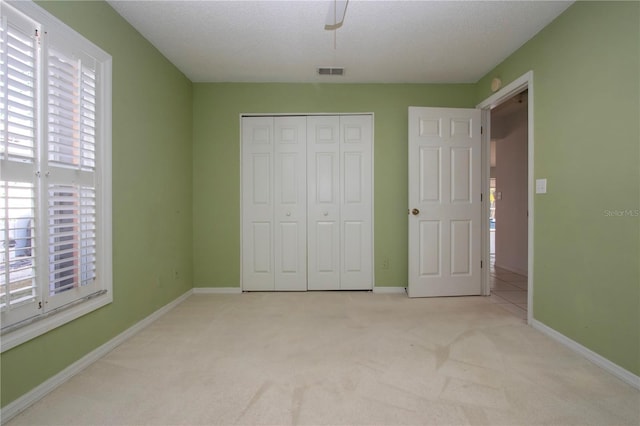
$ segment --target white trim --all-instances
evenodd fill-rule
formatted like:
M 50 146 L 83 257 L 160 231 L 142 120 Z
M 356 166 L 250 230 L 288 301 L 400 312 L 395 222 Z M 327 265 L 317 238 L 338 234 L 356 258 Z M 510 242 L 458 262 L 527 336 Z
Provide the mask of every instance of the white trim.
M 112 303 L 113 299 L 111 290 L 106 293 L 106 294 L 84 302 L 55 314 L 50 317 L 39 320 L 10 332 L 2 336 L 0 352 L 4 352 L 43 334 L 106 305 Z
M 499 105 L 509 99 L 529 86 L 530 87 L 533 80 L 533 71 L 529 71 L 506 86 L 481 102 L 475 108 L 486 109 L 490 109 Z
M 193 294 L 241 294 L 243 290 L 239 287 L 194 287 L 193 290 Z
M 0 418 L 3 424 L 4 424 L 21 412 L 82 371 L 159 318 L 188 298 L 194 291 L 190 290 L 175 299 L 124 331 L 115 337 L 86 355 L 66 368 L 25 394 L 3 407 L 0 413 Z
M 475 107 L 483 110 L 483 126 L 487 129 L 483 143 L 488 144 L 490 139 L 490 110 L 496 106 L 504 102 L 523 90 L 528 88 L 528 121 L 527 125 L 528 129 L 528 261 L 527 282 L 528 296 L 527 323 L 531 325 L 533 320 L 534 264 L 534 192 L 535 188 L 534 179 L 534 94 L 533 71 L 529 71 L 480 103 Z M 488 239 L 483 245 L 483 258 L 488 262 L 488 252 L 489 244 Z M 489 179 L 483 182 L 483 192 L 489 194 Z M 487 293 L 489 284 L 488 279 L 483 290 Z M 485 272 L 488 278 L 488 267 Z M 485 151 L 489 149 L 485 145 Z
M 528 272 L 519 268 L 509 267 L 511 266 L 505 266 L 497 263 L 496 262 L 495 267 L 505 270 L 509 272 L 515 273 L 520 275 L 527 276 Z
M 481 143 L 481 177 L 482 181 L 481 186 L 481 193 L 483 194 L 482 211 L 481 236 L 481 251 L 480 258 L 482 263 L 481 276 L 481 295 L 486 296 L 490 296 L 491 292 L 490 280 L 489 276 L 490 272 L 490 240 L 491 238 L 490 227 L 486 220 L 490 217 L 490 183 L 491 145 L 490 141 L 491 131 L 490 109 L 481 109 L 481 124 L 482 128 Z
M 530 324 L 533 328 L 562 344 L 568 348 L 579 354 L 636 389 L 640 390 L 640 377 L 612 362 L 582 345 L 539 321 L 534 319 Z
M 8 1 L 9 9 L 14 9 L 27 17 L 30 21 L 37 22 L 50 36 L 55 33 L 59 40 L 64 40 L 65 45 L 96 59 L 97 88 L 101 91 L 97 100 L 96 135 L 99 139 L 98 152 L 98 163 L 96 183 L 96 200 L 99 205 L 96 211 L 97 229 L 96 228 L 98 285 L 95 291 L 106 290 L 106 294 L 82 302 L 78 305 L 50 315 L 46 313 L 63 306 L 67 303 L 81 301 L 82 298 L 66 300 L 60 304 L 48 303 L 46 294 L 40 296 L 46 307 L 39 312 L 32 323 L 8 332 L 2 335 L 0 346 L 0 353 L 6 351 L 104 306 L 113 302 L 112 239 L 112 89 L 112 57 L 98 46 L 32 1 Z M 40 223 L 46 223 L 43 215 L 47 205 L 43 197 L 39 196 L 37 211 Z M 48 271 L 48 257 L 46 247 L 35 266 Z M 43 70 L 38 71 L 38 79 L 45 79 L 47 63 L 46 57 L 41 63 Z M 41 126 L 39 138 L 46 143 L 46 126 Z M 38 120 L 46 122 L 41 108 L 38 105 Z M 46 93 L 38 92 L 41 102 L 46 103 Z M 39 82 L 40 90 L 46 90 L 46 85 Z M 37 237 L 46 240 L 41 232 Z M 42 42 L 48 44 L 47 37 Z M 46 46 L 41 52 L 46 52 Z
M 374 286 L 372 291 L 376 294 L 406 294 L 406 288 L 404 287 L 395 287 L 389 286 L 385 287 L 379 286 Z
M 57 33 L 60 33 L 60 37 L 68 39 L 66 42 L 71 44 L 80 50 L 93 56 L 100 61 L 110 60 L 111 56 L 97 45 L 69 26 L 61 20 L 47 11 L 32 1 L 18 0 L 9 0 L 5 2 L 26 15 L 32 20 L 37 21 L 41 24 L 47 26 L 48 30 L 53 30 Z M 75 39 L 80 37 L 83 41 L 79 44 Z

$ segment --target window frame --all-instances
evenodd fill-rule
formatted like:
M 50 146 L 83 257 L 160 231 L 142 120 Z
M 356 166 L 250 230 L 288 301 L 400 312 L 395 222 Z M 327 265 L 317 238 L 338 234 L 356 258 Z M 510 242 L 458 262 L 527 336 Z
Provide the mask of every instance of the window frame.
M 96 155 L 98 166 L 95 171 L 96 203 L 96 270 L 100 277 L 99 292 L 77 299 L 67 305 L 56 307 L 29 319 L 7 326 L 7 330 L 2 332 L 0 340 L 0 353 L 8 350 L 113 302 L 112 239 L 112 90 L 112 57 L 100 48 L 42 8 L 31 1 L 12 1 L 0 0 L 0 8 L 8 7 L 24 15 L 40 25 L 43 33 L 53 34 L 58 43 L 85 53 L 96 59 L 96 74 L 100 77 L 96 83 L 100 93 L 96 107 Z M 38 125 L 35 145 L 36 149 L 45 150 L 48 142 L 44 128 L 47 125 L 43 115 L 46 85 L 42 84 L 47 77 L 40 66 L 38 70 L 37 107 Z M 47 244 L 37 254 L 35 261 L 49 265 L 49 255 Z M 47 300 L 48 289 L 41 278 L 36 278 L 41 300 Z M 36 203 L 36 210 L 48 209 L 41 196 Z M 38 273 L 38 277 L 49 273 L 48 268 Z M 41 220 L 38 227 L 48 227 L 47 223 Z M 46 182 L 40 182 L 41 191 L 46 189 Z M 43 49 L 47 49 L 46 39 Z

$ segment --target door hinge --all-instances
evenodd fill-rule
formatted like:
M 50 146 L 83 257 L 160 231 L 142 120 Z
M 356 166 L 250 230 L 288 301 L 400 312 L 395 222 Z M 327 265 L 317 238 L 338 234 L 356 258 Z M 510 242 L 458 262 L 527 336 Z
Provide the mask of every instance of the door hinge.
M 481 126 L 481 136 L 483 133 L 483 126 Z
M 480 200 L 482 203 L 483 199 L 483 193 L 481 193 L 480 196 Z
M 481 270 L 483 267 L 483 261 L 479 262 L 481 263 Z

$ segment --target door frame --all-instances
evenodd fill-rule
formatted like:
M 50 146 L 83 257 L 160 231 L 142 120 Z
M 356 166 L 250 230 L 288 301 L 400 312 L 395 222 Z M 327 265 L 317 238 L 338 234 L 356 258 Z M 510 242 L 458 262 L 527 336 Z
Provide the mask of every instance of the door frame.
M 243 152 L 242 133 L 242 119 L 245 117 L 261 117 L 314 116 L 337 116 L 366 115 L 371 116 L 371 175 L 371 272 L 372 288 L 368 291 L 375 291 L 376 286 L 375 275 L 375 184 L 375 116 L 374 112 L 344 112 L 338 113 L 298 112 L 296 113 L 240 113 L 238 116 L 238 130 L 239 142 L 238 146 L 239 160 L 240 165 L 239 170 L 239 215 L 240 225 L 239 246 L 240 292 L 248 292 L 244 288 L 242 243 L 244 230 L 242 217 L 243 211 L 243 202 L 242 198 L 243 184 L 243 165 L 242 156 Z
M 482 125 L 483 129 L 482 142 L 482 191 L 485 195 L 485 201 L 483 205 L 483 217 L 482 228 L 482 255 L 483 263 L 488 266 L 483 269 L 481 274 L 482 286 L 482 295 L 490 296 L 489 263 L 489 228 L 488 224 L 489 210 L 488 194 L 490 193 L 489 183 L 490 171 L 490 148 L 491 130 L 490 126 L 491 110 L 526 89 L 528 90 L 527 112 L 528 152 L 528 197 L 528 242 L 527 253 L 528 257 L 527 286 L 528 293 L 527 308 L 527 323 L 531 324 L 533 320 L 534 260 L 534 190 L 535 186 L 534 177 L 534 96 L 533 71 L 529 71 L 479 103 L 476 107 L 482 111 Z

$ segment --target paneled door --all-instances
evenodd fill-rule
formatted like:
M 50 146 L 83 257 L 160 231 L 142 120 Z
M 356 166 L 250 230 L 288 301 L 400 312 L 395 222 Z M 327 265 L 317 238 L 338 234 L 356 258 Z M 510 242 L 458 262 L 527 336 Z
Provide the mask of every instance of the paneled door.
M 275 145 L 274 193 L 275 203 L 275 212 L 274 217 L 275 233 L 274 237 L 275 257 L 274 261 L 275 277 L 274 289 L 284 291 L 302 291 L 307 290 L 307 246 L 306 180 L 306 117 L 274 117 Z
M 347 115 L 343 116 L 313 116 L 307 118 L 308 167 L 308 290 L 344 290 L 371 289 L 373 285 L 372 274 L 372 117 L 368 115 Z
M 286 290 L 306 290 L 306 121 L 306 117 L 242 117 L 242 270 L 243 290 L 253 291 Z
M 313 116 L 307 118 L 308 164 L 308 269 L 308 290 L 340 290 L 340 127 L 339 116 Z
M 481 167 L 481 135 L 480 110 L 463 109 L 409 107 L 409 276 L 408 293 L 410 297 L 481 295 Z
M 372 247 L 372 164 L 373 122 L 371 115 L 242 117 L 242 290 L 249 291 L 352 290 L 373 288 Z
M 341 207 L 340 211 L 341 221 L 341 264 L 340 289 L 356 290 L 373 289 L 372 231 L 372 142 L 373 138 L 372 117 L 368 115 L 348 115 L 340 117 L 340 135 L 341 139 L 340 154 L 340 193 Z

